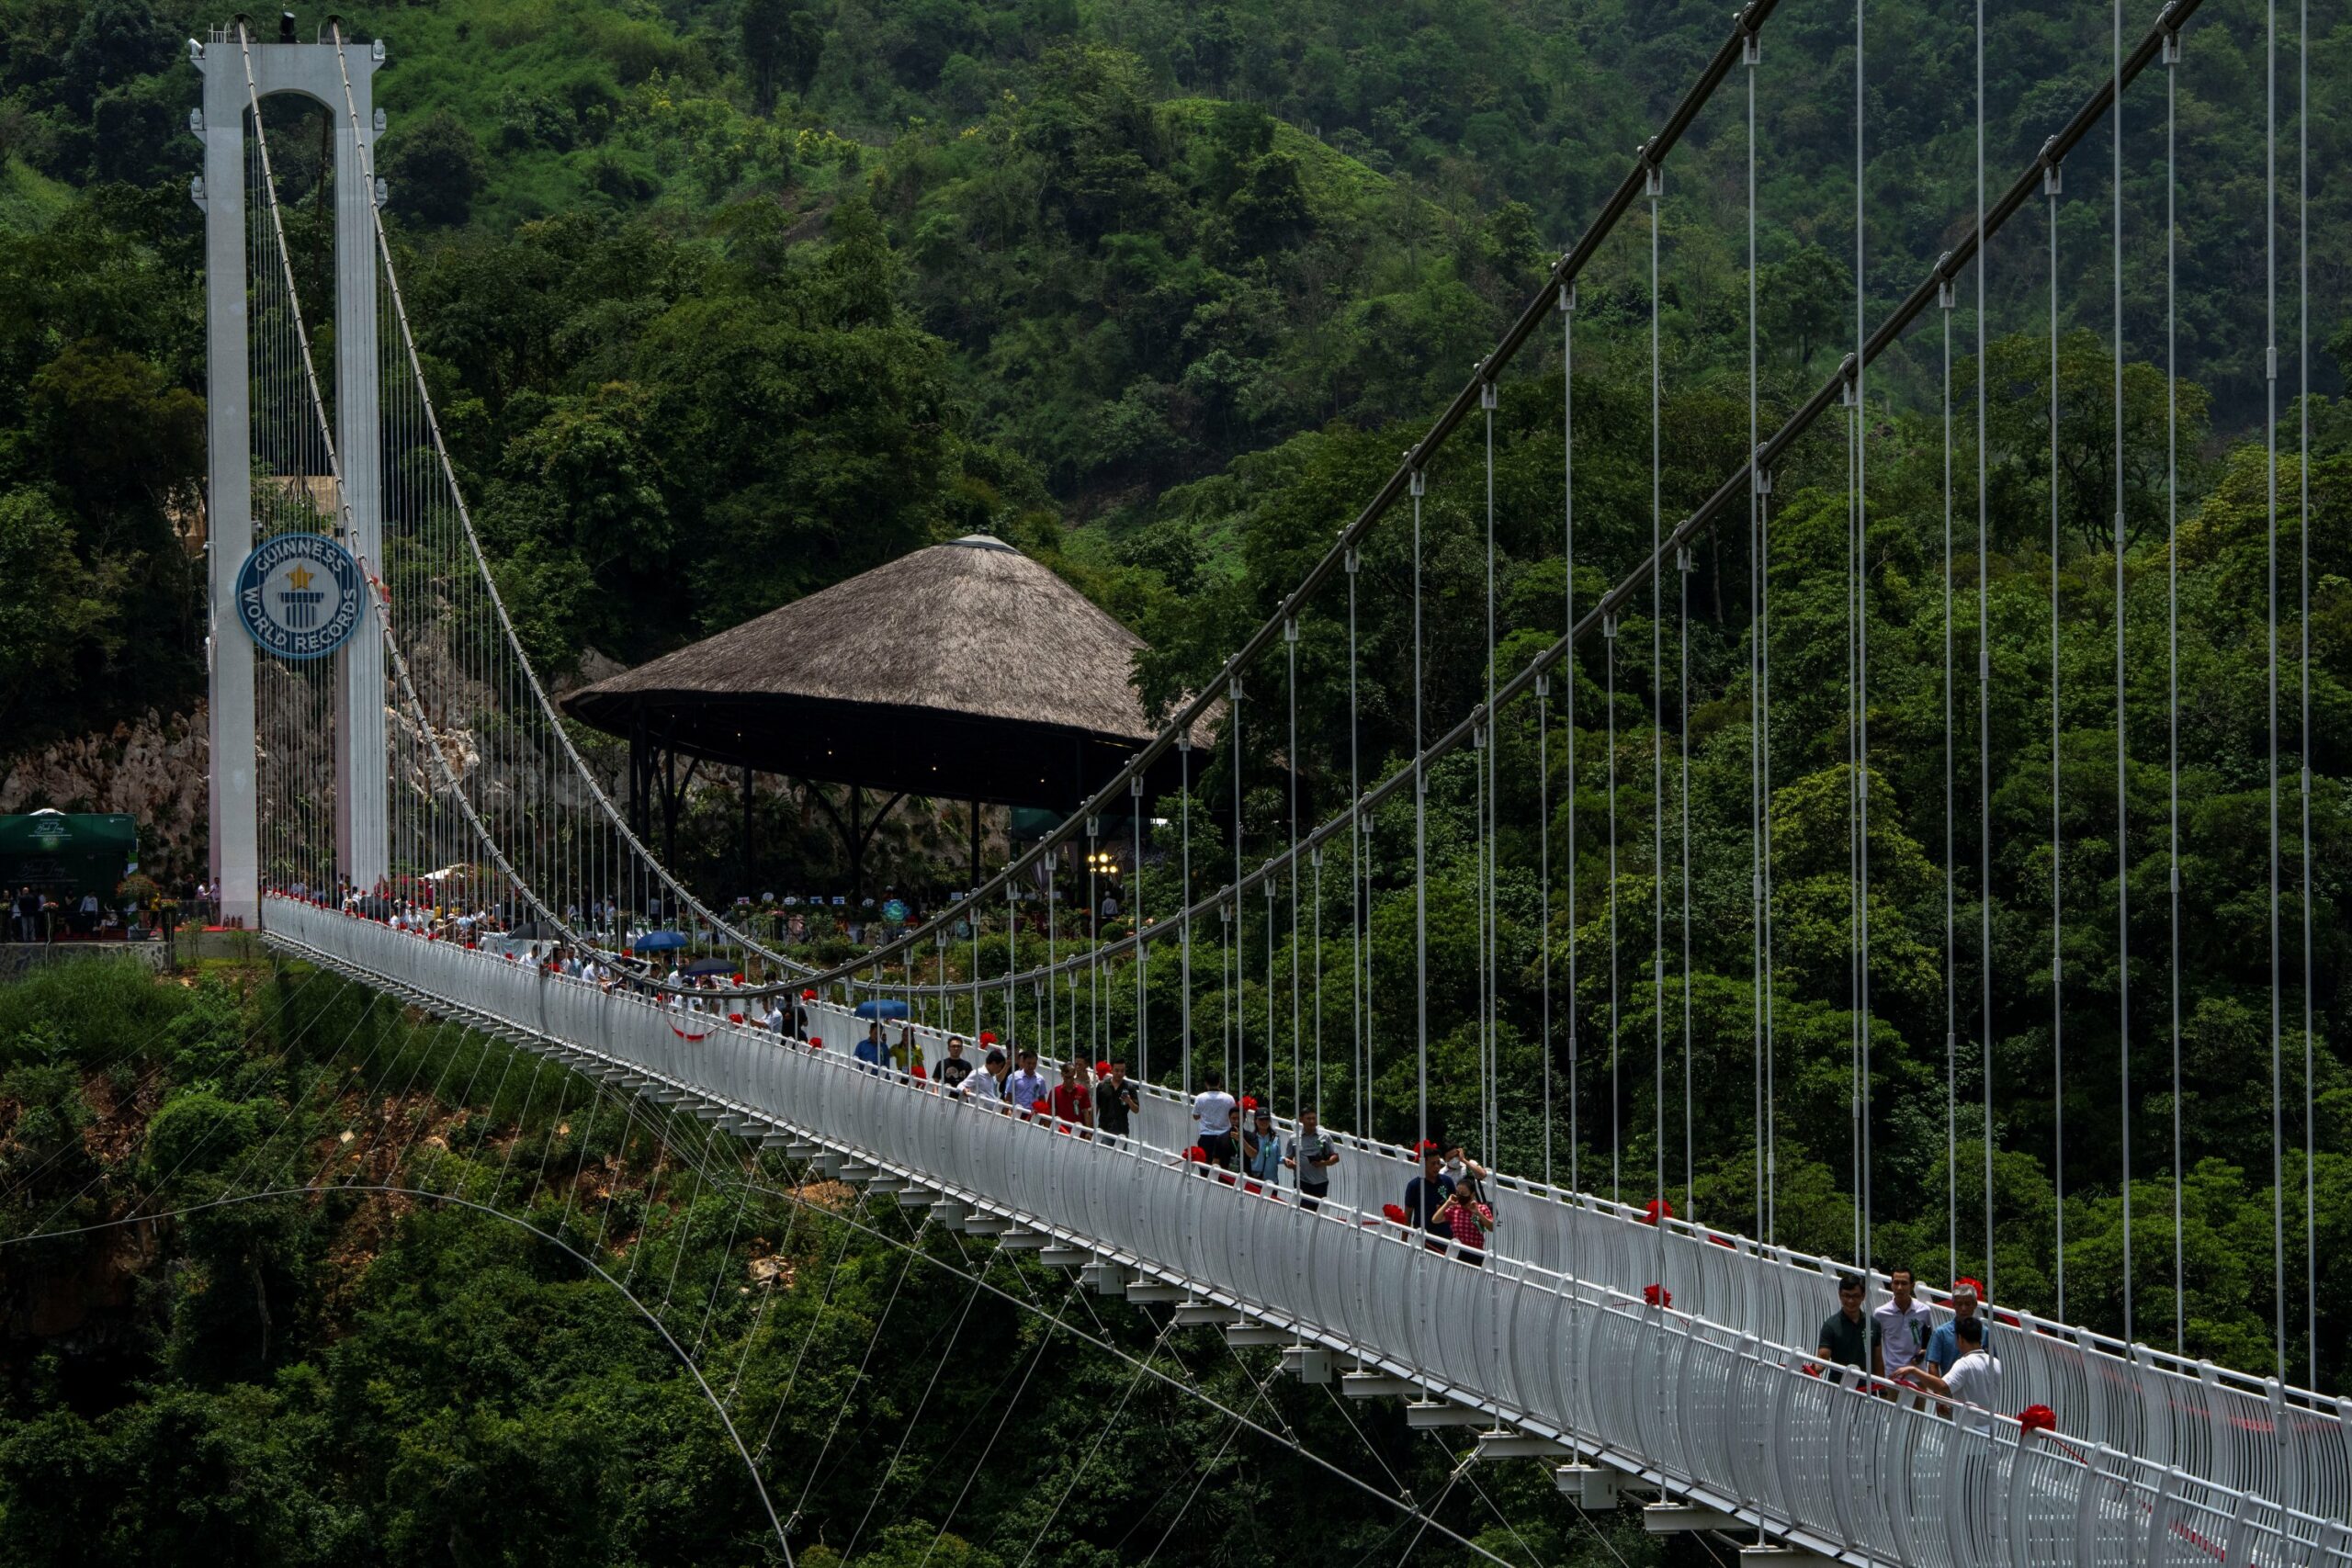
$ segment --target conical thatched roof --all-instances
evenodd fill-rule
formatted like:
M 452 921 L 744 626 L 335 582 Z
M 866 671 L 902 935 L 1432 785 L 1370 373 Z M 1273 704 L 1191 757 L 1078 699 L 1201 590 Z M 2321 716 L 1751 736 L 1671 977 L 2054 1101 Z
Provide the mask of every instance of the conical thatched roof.
M 999 539 L 976 535 L 908 555 L 565 697 L 566 711 L 596 727 L 729 765 L 913 794 L 1064 808 L 1090 795 L 1154 734 L 1130 678 L 1135 655 L 1145 644 L 1046 568 Z

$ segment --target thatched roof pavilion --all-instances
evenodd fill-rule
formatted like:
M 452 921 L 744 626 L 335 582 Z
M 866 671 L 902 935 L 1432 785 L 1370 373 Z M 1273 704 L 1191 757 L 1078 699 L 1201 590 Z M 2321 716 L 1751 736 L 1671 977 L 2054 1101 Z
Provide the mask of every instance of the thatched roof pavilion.
M 884 792 L 1066 811 L 1080 804 L 1156 733 L 1130 679 L 1134 656 L 1145 644 L 1046 568 L 998 538 L 975 535 L 917 551 L 565 697 L 562 706 L 576 718 L 631 740 L 635 750 Z M 1174 754 L 1150 779 L 1153 794 L 1176 785 Z M 1201 727 L 1194 744 L 1205 750 L 1212 733 Z

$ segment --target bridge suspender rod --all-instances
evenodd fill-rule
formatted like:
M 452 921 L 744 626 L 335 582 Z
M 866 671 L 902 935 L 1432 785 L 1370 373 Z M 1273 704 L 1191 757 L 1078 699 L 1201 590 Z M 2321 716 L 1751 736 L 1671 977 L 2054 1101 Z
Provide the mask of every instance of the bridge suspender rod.
M 1371 1077 L 1364 1014 L 1363 908 L 1365 885 L 1362 820 L 1355 803 L 1360 799 L 1360 712 L 1358 699 L 1357 595 L 1361 560 L 1359 551 L 1351 548 L 1344 562 L 1348 578 L 1349 734 L 1351 824 L 1350 833 L 1351 976 L 1351 1077 L 1355 1078 L 1357 1134 L 1369 1136 L 1368 1092 Z
M 1751 939 L 1755 1133 L 1753 1235 L 1769 1235 L 1767 1186 L 1769 1136 L 1766 1090 L 1768 968 L 1765 956 L 1767 906 L 1764 852 L 1768 796 L 1766 793 L 1763 663 L 1766 644 L 1764 613 L 1768 562 L 1762 533 L 1760 474 L 1749 486 L 1750 623 Z M 1752 33 L 1744 40 L 1747 269 L 1747 451 L 1755 453 L 1760 433 L 1758 296 L 1756 91 L 1760 43 Z
M 1188 730 L 1180 742 L 1180 871 L 1182 889 L 1180 897 L 1181 1036 L 1181 1084 L 1187 1100 L 1192 1092 L 1192 1062 L 1193 1044 L 1192 1016 L 1192 927 L 1194 904 L 1190 859 L 1190 767 L 1191 741 Z
M 1621 1072 L 1622 1042 L 1620 1032 L 1619 976 L 1620 971 L 1618 818 L 1616 805 L 1617 767 L 1615 681 L 1618 626 L 1613 613 L 1601 625 L 1605 642 L 1607 741 L 1606 762 L 1609 850 L 1608 863 L 1610 981 L 1609 1000 L 1611 1157 L 1611 1202 L 1622 1202 L 1621 1124 Z
M 2049 423 L 2051 668 L 2050 708 L 2051 719 L 2051 997 L 2053 1140 L 2052 1151 L 2054 1295 L 2056 1315 L 2065 1320 L 2063 923 L 2061 759 L 2060 530 L 2058 256 L 2058 199 L 2063 188 L 2062 165 L 2053 160 L 2045 164 L 2043 187 L 2048 209 L 2048 329 L 2050 344 Z
M 1289 726 L 1287 765 L 1289 797 L 1289 838 L 1295 852 L 1299 840 L 1298 777 L 1301 767 L 1297 731 L 1297 667 L 1298 625 L 1295 618 L 1284 625 L 1288 671 L 1286 682 Z M 1292 1115 L 1296 1116 L 1302 1092 L 1301 983 L 1299 971 L 1298 917 L 1299 874 L 1295 857 L 1288 874 L 1291 969 L 1291 1030 L 1293 1052 Z M 1271 959 L 1269 969 L 1269 987 L 1273 980 Z M 1138 955 L 1145 949 L 1138 944 Z
M 1987 1299 L 1995 1286 L 1994 1108 L 1992 1066 L 1994 1031 L 1993 997 L 1989 610 L 1989 500 L 1986 487 L 1989 381 L 1983 369 L 1986 363 L 1986 259 L 1980 249 L 1988 232 L 1985 175 L 1986 106 L 1984 56 L 1985 30 L 1984 0 L 1976 0 L 1974 24 L 1975 105 L 1975 186 L 1979 250 L 1973 270 L 1975 357 L 1977 367 L 1976 432 L 1978 710 L 1981 1030 L 1979 1061 L 1983 1105 L 1982 1178 L 1984 1228 L 1983 1263 Z
M 2113 596 L 2116 724 L 2116 826 L 2119 1043 L 2122 1337 L 2127 1344 L 2134 1342 L 2132 1220 L 2132 1122 L 2129 890 L 2130 859 L 2127 766 L 2125 548 L 2127 543 L 2124 492 L 2123 436 L 2124 321 L 2123 313 L 2123 111 L 2120 97 L 2111 118 L 2111 271 L 2114 448 Z M 2111 0 L 2111 52 L 2115 68 L 2120 70 L 2122 51 L 2122 0 Z
M 1422 513 L 1427 474 L 1416 468 L 1410 474 L 1413 622 L 1413 728 L 1415 750 L 1410 775 L 1413 784 L 1416 987 L 1416 1020 L 1417 1146 L 1428 1140 L 1428 978 L 1426 842 L 1426 765 L 1430 750 L 1423 742 L 1424 675 L 1423 671 Z
M 1867 291 L 1865 212 L 1865 41 L 1863 0 L 1855 0 L 1855 332 L 1857 346 L 1851 386 L 1851 525 L 1853 531 L 1853 687 L 1852 734 L 1855 868 L 1854 942 L 1857 1168 L 1860 1231 L 1855 1258 L 1868 1280 L 1871 1266 L 1872 1218 L 1870 919 L 1870 765 L 1868 734 L 1868 595 L 1866 360 L 1860 352 L 1865 340 Z
M 2317 1387 L 2317 1353 L 2315 1173 L 2317 1145 L 2313 1117 L 2314 1010 L 2312 932 L 2312 757 L 2310 556 L 2310 329 L 2308 239 L 2310 115 L 2308 25 L 2309 0 L 2298 0 L 2298 143 L 2297 238 L 2299 353 L 2299 538 L 2301 723 L 2299 728 L 2301 868 L 2301 931 L 2303 965 L 2303 1090 L 2307 1354 L 2307 1383 Z
M 1570 1189 L 1577 1190 L 1579 1167 L 1579 1066 L 1580 1012 L 1578 981 L 1577 793 L 1577 789 L 1576 703 L 1578 665 L 1572 657 L 1563 661 L 1566 793 L 1568 969 L 1566 1007 L 1568 1074 Z M 1574 283 L 1560 285 L 1556 301 L 1562 322 L 1564 473 L 1564 631 L 1572 632 L 1576 623 L 1575 600 L 1573 333 L 1576 296 Z
M 2266 8 L 2266 459 L 2267 642 L 2269 944 L 2275 1325 L 2277 1376 L 2285 1382 L 2289 1357 L 2285 1276 L 2283 1013 L 2281 952 L 2278 742 L 2278 487 L 2277 212 L 2277 3 L 2271 0 Z
M 1666 1189 L 1664 1119 L 1665 961 L 1665 864 L 1663 844 L 1666 824 L 1663 623 L 1661 568 L 1655 564 L 1651 575 L 1651 750 L 1653 764 L 1653 787 L 1651 814 L 1653 932 L 1652 964 L 1654 1060 L 1653 1089 L 1655 1175 L 1653 1195 L 1662 1201 Z M 1663 561 L 1661 404 L 1662 345 L 1659 303 L 1659 231 L 1662 175 L 1652 164 L 1646 187 L 1650 220 L 1650 394 L 1653 563 Z
M 1961 1274 L 1957 1248 L 1957 966 L 1955 877 L 1952 873 L 1955 810 L 1953 720 L 1952 550 L 1953 487 L 1952 482 L 1951 321 L 1957 295 L 1949 280 L 1940 295 L 1943 492 L 1942 639 L 1944 662 L 1943 702 L 1945 943 L 1948 1224 L 1947 1281 Z
M 1539 909 L 1541 997 L 1540 1029 L 1543 1126 L 1542 1151 L 1544 1185 L 1553 1186 L 1553 1071 L 1550 864 L 1550 807 L 1548 753 L 1548 680 L 1539 680 L 1535 691 L 1538 742 Z
M 1528 695 L 1537 676 L 1557 666 L 1584 638 L 1600 633 L 1670 557 L 1713 525 L 1754 485 L 1769 486 L 1772 467 L 1839 399 L 1853 368 L 1850 356 L 1745 462 L 1662 540 L 1660 552 L 1635 563 L 1572 627 L 1497 689 L 1497 708 Z M 1202 910 L 1286 871 L 1295 857 L 1340 832 L 1353 815 L 1376 808 L 1414 784 L 1431 762 L 1470 743 L 1488 716 L 1483 705 L 1423 746 L 1393 774 L 1364 791 L 1347 815 L 1331 818 L 1199 904 Z M 2014 185 L 1986 212 L 1984 233 L 1996 232 L 2040 187 L 2043 172 L 2083 139 L 2113 96 L 2113 83 L 2097 87 L 2059 135 L 2051 138 Z M 1980 235 L 1966 233 L 1866 340 L 1864 362 L 1877 359 L 1937 298 L 1942 285 L 1979 253 Z M 2125 85 L 2155 57 L 2164 41 L 2202 1 L 2171 0 L 2154 28 L 2125 58 Z M 1160 751 L 1155 740 L 1113 781 L 1117 789 Z M 1071 829 L 1065 827 L 998 878 L 1025 869 Z M 1132 935 L 1106 947 L 1106 957 L 1139 939 Z M 813 976 L 819 983 L 846 972 L 836 969 Z

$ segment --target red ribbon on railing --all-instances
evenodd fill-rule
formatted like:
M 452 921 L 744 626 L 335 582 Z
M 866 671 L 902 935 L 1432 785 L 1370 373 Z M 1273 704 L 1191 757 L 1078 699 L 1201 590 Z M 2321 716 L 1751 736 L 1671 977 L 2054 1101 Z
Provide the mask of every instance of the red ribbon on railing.
M 2057 1425 L 2054 1410 L 2045 1404 L 2034 1404 L 2018 1413 L 2017 1418 L 2023 1432 L 2030 1433 L 2040 1430 L 2056 1432 Z
M 1672 1293 L 1659 1283 L 1653 1283 L 1644 1287 L 1644 1297 L 1646 1303 L 1654 1307 L 1670 1308 L 1672 1304 Z
M 1644 1208 L 1640 1223 L 1656 1225 L 1663 1219 L 1675 1218 L 1675 1210 L 1669 1201 L 1662 1198 L 1654 1198 Z

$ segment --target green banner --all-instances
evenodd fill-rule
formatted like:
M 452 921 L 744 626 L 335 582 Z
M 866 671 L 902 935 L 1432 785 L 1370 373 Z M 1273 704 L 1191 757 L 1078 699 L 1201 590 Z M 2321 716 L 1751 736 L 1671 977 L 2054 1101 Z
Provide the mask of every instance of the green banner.
M 124 814 L 74 814 L 42 811 L 25 815 L 0 816 L 0 883 L 11 892 L 24 886 L 77 895 L 87 891 L 109 897 L 138 861 L 135 818 Z

